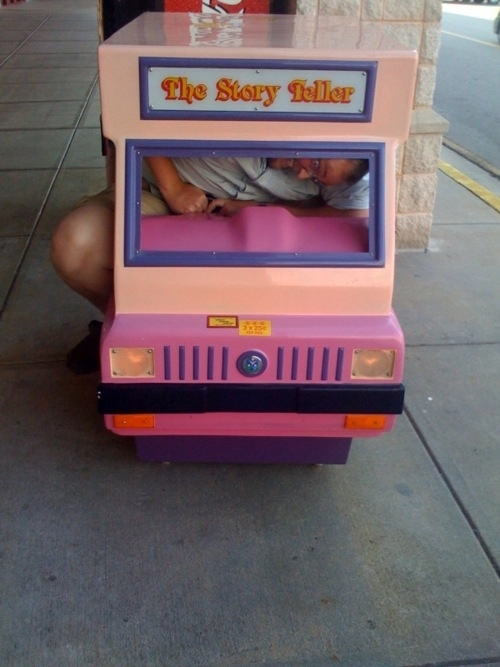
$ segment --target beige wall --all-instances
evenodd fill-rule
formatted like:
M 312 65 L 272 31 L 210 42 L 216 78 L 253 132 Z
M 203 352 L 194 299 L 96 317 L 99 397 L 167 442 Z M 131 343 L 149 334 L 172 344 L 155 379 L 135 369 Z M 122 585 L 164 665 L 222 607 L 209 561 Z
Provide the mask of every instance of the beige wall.
M 448 130 L 448 123 L 432 110 L 439 45 L 441 14 L 441 0 L 297 0 L 297 14 L 309 14 L 340 15 L 354 17 L 363 22 L 375 22 L 389 34 L 397 38 L 402 44 L 419 51 L 419 64 L 412 119 L 410 139 L 400 149 L 398 159 L 397 217 L 396 224 L 397 243 L 399 248 L 426 248 L 429 238 L 437 184 L 437 169 L 443 133 Z

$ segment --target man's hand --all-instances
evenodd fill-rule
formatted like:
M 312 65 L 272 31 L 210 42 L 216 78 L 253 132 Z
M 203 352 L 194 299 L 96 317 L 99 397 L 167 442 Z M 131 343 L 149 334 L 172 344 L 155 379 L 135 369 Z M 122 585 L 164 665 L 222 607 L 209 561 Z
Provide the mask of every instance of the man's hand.
M 190 213 L 197 213 L 205 211 L 208 205 L 208 200 L 204 191 L 190 184 L 180 181 L 168 194 L 168 196 L 163 195 L 169 207 L 175 214 Z
M 230 217 L 234 215 L 242 209 L 249 206 L 257 206 L 258 202 L 251 200 L 238 200 L 232 199 L 216 198 L 210 202 L 206 210 L 209 213 L 216 213 L 225 217 Z
M 165 156 L 150 156 L 145 159 L 154 177 L 157 185 L 165 201 L 173 213 L 179 214 L 186 213 L 197 213 L 205 211 L 208 204 L 208 200 L 203 190 L 197 187 L 183 181 L 179 176 L 176 168 L 171 159 Z

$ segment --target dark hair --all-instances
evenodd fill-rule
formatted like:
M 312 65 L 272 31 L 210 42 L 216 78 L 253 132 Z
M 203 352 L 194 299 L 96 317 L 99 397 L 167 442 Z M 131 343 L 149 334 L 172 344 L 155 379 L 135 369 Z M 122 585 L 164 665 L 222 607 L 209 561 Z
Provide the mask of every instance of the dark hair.
M 363 178 L 369 171 L 369 159 L 354 159 L 351 160 L 353 167 L 351 174 L 347 177 L 347 182 L 349 185 L 353 185 Z

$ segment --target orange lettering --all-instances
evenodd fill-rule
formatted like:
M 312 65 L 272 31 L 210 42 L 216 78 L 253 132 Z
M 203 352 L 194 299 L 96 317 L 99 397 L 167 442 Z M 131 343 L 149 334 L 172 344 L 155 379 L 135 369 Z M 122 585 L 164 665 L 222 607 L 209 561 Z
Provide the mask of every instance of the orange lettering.
M 216 83 L 217 94 L 214 100 L 224 102 L 228 101 L 259 102 L 263 101 L 263 106 L 268 107 L 273 104 L 281 86 L 277 85 L 267 85 L 246 83 L 242 85 L 238 80 L 234 80 L 227 78 L 222 78 Z
M 217 91 L 218 91 L 215 99 L 218 101 L 227 101 L 233 99 L 232 95 L 232 91 L 230 86 L 231 80 L 226 78 L 223 78 L 218 81 L 216 85 Z
M 205 99 L 207 94 L 207 87 L 203 84 L 193 84 L 185 77 L 167 77 L 161 82 L 161 87 L 166 93 L 165 99 L 170 100 L 179 100 L 192 104 L 193 100 L 199 101 Z
M 300 103 L 347 103 L 351 102 L 351 98 L 355 91 L 354 87 L 343 87 L 337 86 L 332 88 L 332 82 L 329 80 L 315 80 L 312 85 L 307 85 L 307 80 L 303 79 L 294 79 L 288 85 L 288 90 L 291 95 L 291 102 Z

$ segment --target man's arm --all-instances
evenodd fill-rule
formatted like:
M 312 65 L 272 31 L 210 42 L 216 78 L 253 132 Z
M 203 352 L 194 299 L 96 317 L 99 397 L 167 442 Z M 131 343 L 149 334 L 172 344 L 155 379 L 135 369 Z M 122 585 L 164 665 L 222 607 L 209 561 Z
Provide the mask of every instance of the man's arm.
M 306 200 L 301 202 L 279 201 L 264 204 L 251 200 L 219 199 L 215 199 L 208 205 L 207 212 L 216 212 L 221 215 L 226 217 L 230 217 L 234 215 L 243 208 L 250 206 L 268 206 L 266 207 L 278 206 L 284 208 L 297 217 L 368 217 L 368 209 L 342 209 L 333 207 L 325 204 L 319 199 Z
M 156 184 L 169 207 L 175 213 L 192 213 L 205 211 L 207 207 L 208 203 L 207 197 L 203 191 L 197 187 L 183 181 L 178 174 L 175 166 L 171 159 L 163 156 L 145 158 L 147 163 L 154 176 Z
M 295 215 L 301 217 L 368 217 L 369 213 L 368 209 L 351 209 L 335 207 L 327 204 L 320 198 L 315 198 L 297 202 L 277 202 L 271 205 L 282 206 Z

